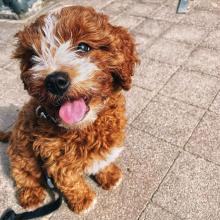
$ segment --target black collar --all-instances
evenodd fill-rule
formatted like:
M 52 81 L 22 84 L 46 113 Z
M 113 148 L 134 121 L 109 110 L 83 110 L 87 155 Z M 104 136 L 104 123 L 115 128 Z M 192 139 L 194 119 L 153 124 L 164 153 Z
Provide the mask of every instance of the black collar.
M 56 124 L 57 124 L 57 120 L 53 117 L 48 114 L 45 108 L 40 105 L 35 109 L 37 110 L 35 110 L 37 117 L 38 117 L 42 119 L 48 120 L 48 121 L 53 123 Z

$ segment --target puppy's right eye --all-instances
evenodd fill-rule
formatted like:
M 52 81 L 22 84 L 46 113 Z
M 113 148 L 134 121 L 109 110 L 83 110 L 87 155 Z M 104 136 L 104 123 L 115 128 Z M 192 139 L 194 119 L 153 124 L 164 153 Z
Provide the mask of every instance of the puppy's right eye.
M 81 42 L 83 43 L 79 43 L 77 47 L 77 50 L 81 52 L 88 52 L 92 49 L 91 48 L 88 44 Z

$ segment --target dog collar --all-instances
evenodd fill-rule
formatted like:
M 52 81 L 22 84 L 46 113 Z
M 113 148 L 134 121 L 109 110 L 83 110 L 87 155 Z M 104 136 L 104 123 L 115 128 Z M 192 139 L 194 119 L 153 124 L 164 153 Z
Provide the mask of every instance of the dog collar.
M 38 117 L 42 119 L 48 120 L 48 121 L 53 123 L 56 124 L 57 124 L 57 120 L 53 117 L 48 114 L 45 108 L 40 105 L 36 108 L 35 112 L 37 116 Z

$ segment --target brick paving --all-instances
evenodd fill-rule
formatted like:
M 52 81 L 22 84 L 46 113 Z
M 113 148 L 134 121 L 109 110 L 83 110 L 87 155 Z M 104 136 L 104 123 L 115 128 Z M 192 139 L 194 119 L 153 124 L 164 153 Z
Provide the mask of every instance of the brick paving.
M 133 83 L 133 88 L 126 93 L 128 121 L 127 136 L 125 145 L 126 149 L 117 161 L 122 168 L 125 175 L 122 183 L 115 191 L 107 192 L 102 190 L 89 180 L 98 193 L 98 202 L 94 210 L 84 216 L 76 216 L 63 204 L 60 210 L 43 219 L 68 220 L 72 219 L 95 220 L 178 220 L 186 219 L 193 220 L 220 220 L 220 214 L 220 5 L 219 0 L 190 0 L 190 10 L 186 15 L 176 15 L 177 0 L 169 0 L 68 0 L 62 1 L 54 0 L 44 11 L 59 5 L 73 4 L 90 5 L 109 15 L 110 19 L 114 24 L 126 26 L 135 35 L 142 64 L 137 68 Z M 21 106 L 28 98 L 19 79 L 19 71 L 18 64 L 9 58 L 13 47 L 13 35 L 29 21 L 0 21 L 0 82 L 0 128 L 6 130 L 12 125 Z M 1 143 L 0 154 L 0 212 L 10 206 L 18 211 L 23 210 L 16 203 L 13 183 L 9 176 L 8 160 L 5 154 L 7 145 Z

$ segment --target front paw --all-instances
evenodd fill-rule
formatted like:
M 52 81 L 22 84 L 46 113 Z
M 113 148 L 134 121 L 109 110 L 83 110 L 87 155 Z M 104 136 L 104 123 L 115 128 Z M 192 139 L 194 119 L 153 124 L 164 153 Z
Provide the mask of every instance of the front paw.
M 96 196 L 95 192 L 89 191 L 90 192 L 86 192 L 80 196 L 76 196 L 76 195 L 71 198 L 68 198 L 67 201 L 69 208 L 73 211 L 78 214 L 84 214 L 88 212 L 92 209 L 93 209 L 96 203 Z
M 24 208 L 30 209 L 31 208 L 35 208 L 39 206 L 44 200 L 46 196 L 45 191 L 42 187 L 33 187 L 35 188 L 28 187 L 24 187 L 20 189 L 19 188 L 18 196 L 18 200 L 20 205 Z
M 104 169 L 95 175 L 95 179 L 100 186 L 104 189 L 106 190 L 110 190 L 117 187 L 121 182 L 122 178 L 122 173 L 120 169 L 115 164 L 111 164 Z

